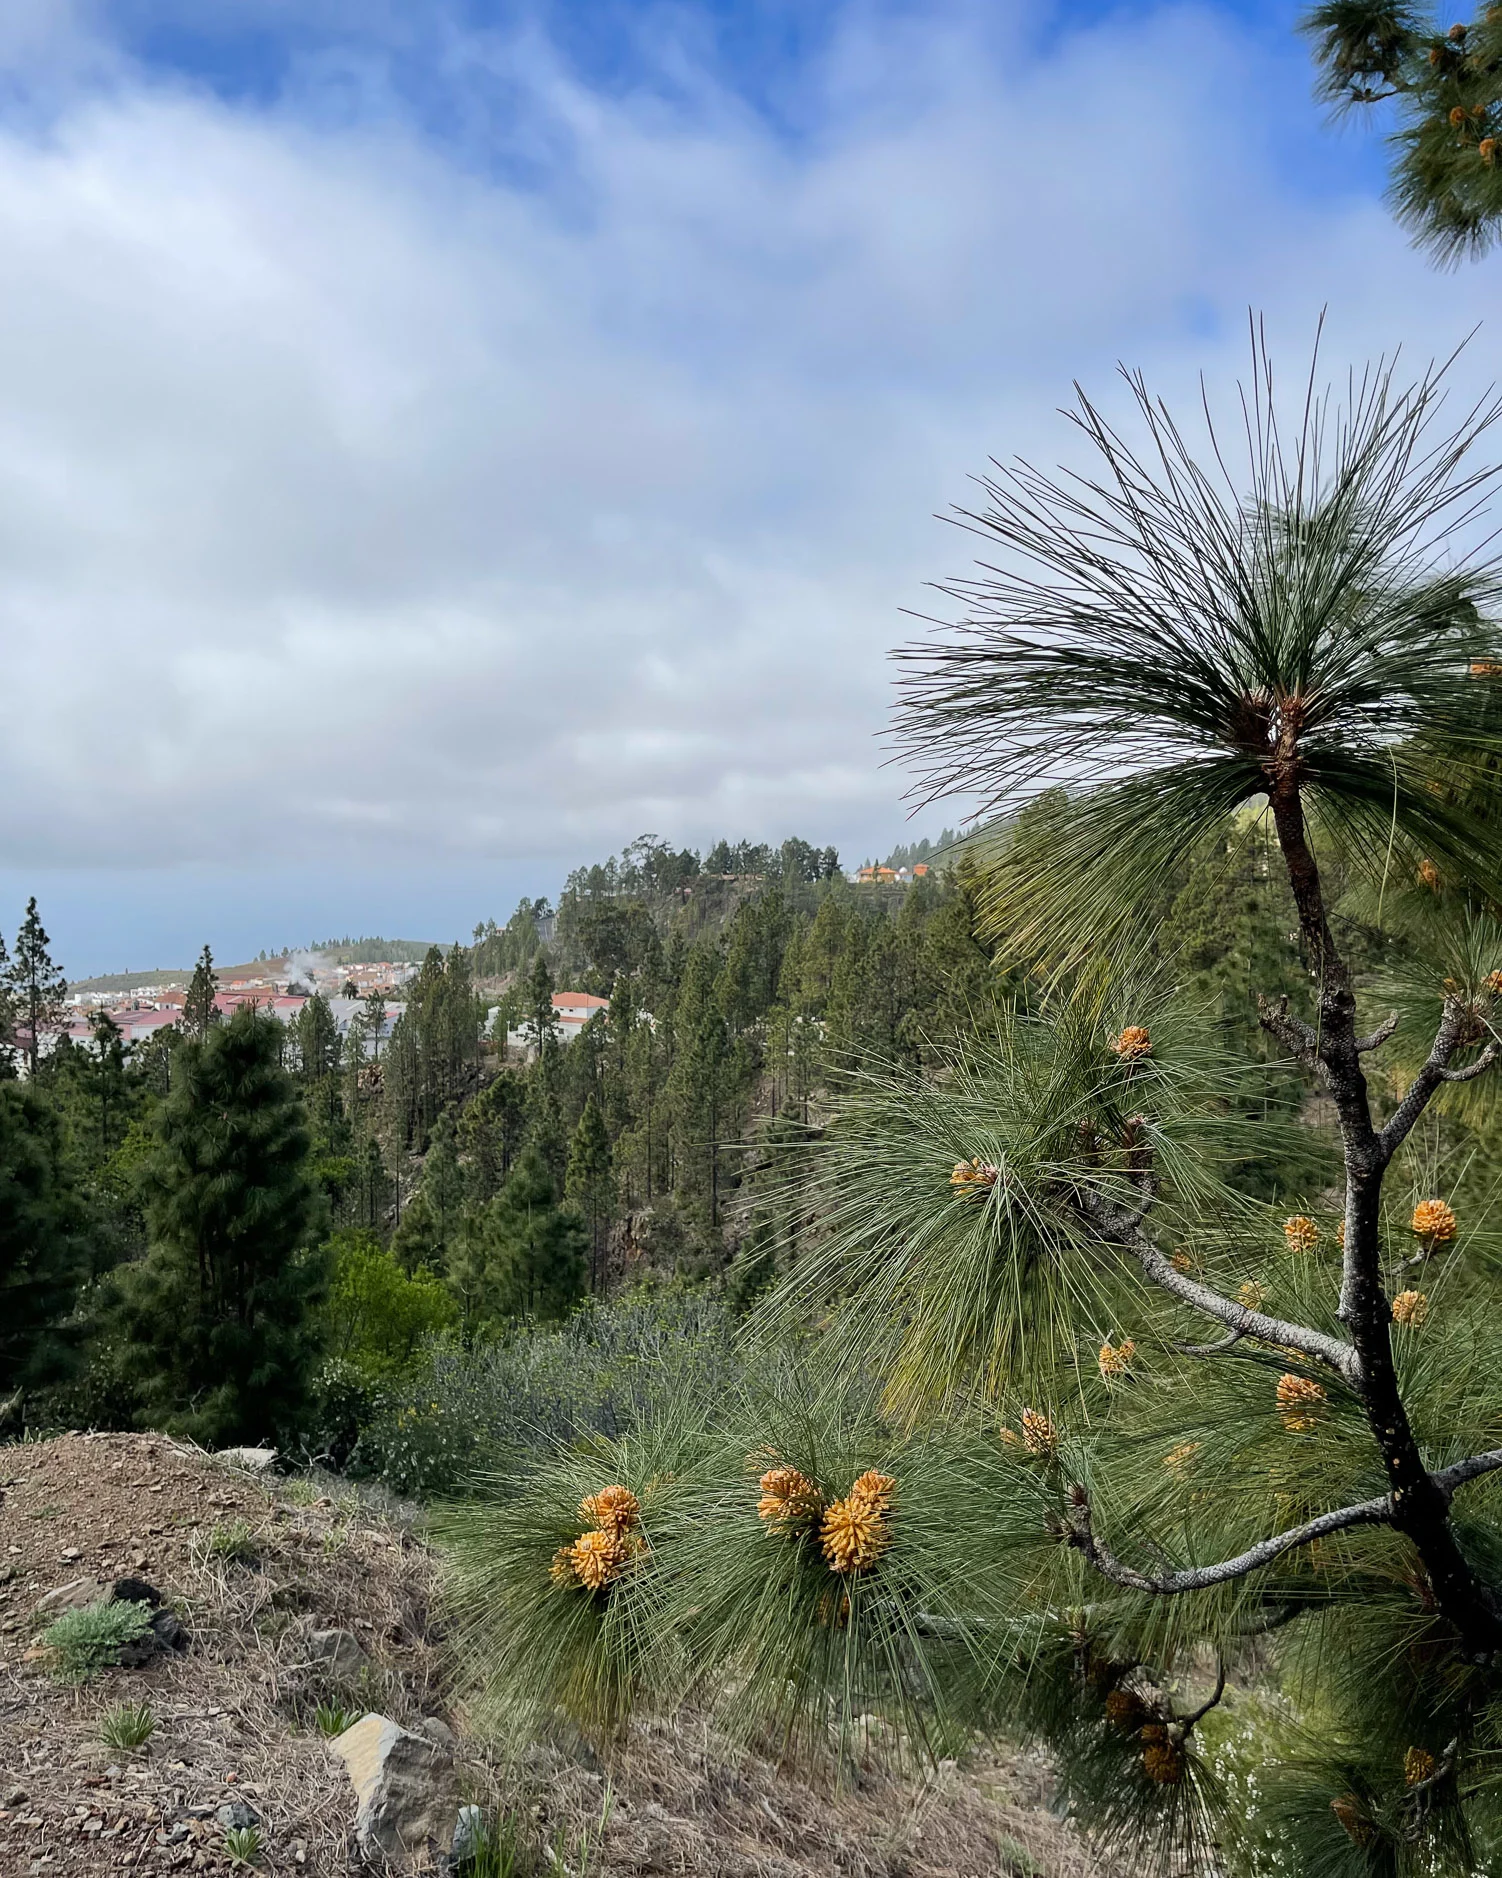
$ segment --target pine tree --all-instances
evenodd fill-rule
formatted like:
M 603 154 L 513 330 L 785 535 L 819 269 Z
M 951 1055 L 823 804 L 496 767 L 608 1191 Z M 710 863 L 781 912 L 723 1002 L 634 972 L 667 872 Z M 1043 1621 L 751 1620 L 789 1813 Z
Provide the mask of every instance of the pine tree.
M 298 1055 L 304 1080 L 311 1085 L 338 1073 L 341 1054 L 341 1040 L 336 1019 L 328 1002 L 320 993 L 314 992 L 294 1019 Z
M 445 1110 L 434 1123 L 423 1165 L 420 1186 L 407 1208 L 393 1240 L 392 1251 L 409 1272 L 423 1265 L 441 1271 L 447 1263 L 448 1250 L 459 1227 L 465 1206 L 466 1185 L 458 1154 L 457 1129 L 452 1111 Z
M 30 897 L 6 975 L 15 1020 L 19 1026 L 29 1073 L 33 1080 L 37 1076 L 44 1037 L 56 1034 L 63 1024 L 67 986 L 65 978 L 50 957 L 48 936 L 39 918 L 35 896 Z
M 489 1205 L 465 1221 L 450 1261 L 450 1281 L 469 1329 L 502 1325 L 515 1318 L 555 1319 L 564 1316 L 583 1294 L 587 1273 L 588 1237 L 578 1214 L 558 1205 L 556 1185 L 540 1153 L 530 1145 L 522 1154 L 505 1186 Z
M 0 1394 L 55 1381 L 69 1368 L 78 1334 L 65 1323 L 80 1285 L 89 1272 L 83 1210 L 67 1176 L 65 1151 L 57 1115 L 31 1085 L 0 1084 Z
M 321 1267 L 309 1248 L 321 1223 L 321 1209 L 309 1171 L 310 1135 L 295 1085 L 280 1065 L 277 1021 L 244 1006 L 230 1021 L 181 1046 L 175 1086 L 158 1113 L 155 1150 L 143 1177 L 151 1247 L 143 1261 L 118 1273 L 117 1322 L 126 1339 L 149 1425 L 178 1429 L 209 1445 L 282 1438 L 295 1431 L 304 1412 L 319 1339 L 313 1309 L 322 1289 Z
M 928 1075 L 869 1076 L 841 1101 L 816 1163 L 820 1237 L 784 1281 L 764 1321 L 797 1331 L 786 1350 L 759 1347 L 741 1392 L 699 1424 L 668 1407 L 648 1429 L 558 1461 L 471 1524 L 486 1566 L 461 1612 L 492 1698 L 559 1704 L 610 1730 L 635 1692 L 732 1689 L 737 1723 L 826 1756 L 876 1712 L 933 1753 L 968 1727 L 1027 1735 L 1050 1750 L 1061 1804 L 1131 1872 L 1471 1877 L 1502 1857 L 1502 1375 L 1495 1360 L 1496 1228 L 1454 1206 L 1441 1150 L 1448 1116 L 1483 1093 L 1502 1056 L 1501 582 L 1493 565 L 1466 560 L 1456 526 L 1493 479 L 1469 454 L 1502 405 L 1481 405 L 1445 432 L 1437 373 L 1404 390 L 1386 367 L 1350 375 L 1352 404 L 1301 381 L 1289 412 L 1260 344 L 1231 429 L 1203 447 L 1133 378 L 1140 443 L 1081 396 L 1079 422 L 1098 475 L 1002 471 L 984 482 L 985 566 L 948 588 L 964 618 L 951 633 L 905 650 L 900 739 L 928 799 L 957 795 L 997 815 L 973 896 L 980 929 L 1028 979 Z M 1226 1180 L 1241 1154 L 1282 1154 L 1279 1118 L 1244 1099 L 1264 1071 L 1187 992 L 1164 906 L 1193 856 L 1262 825 L 1291 900 L 1305 980 L 1298 1000 L 1269 985 L 1257 1019 L 1327 1112 L 1341 1187 L 1270 1206 Z M 1368 978 L 1334 905 L 1341 889 L 1385 939 Z M 674 1023 L 694 1033 L 687 980 Z
M 525 1131 L 528 1113 L 528 1088 L 525 1076 L 515 1068 L 504 1067 L 463 1110 L 460 1122 L 460 1139 L 465 1152 L 465 1179 L 469 1201 L 476 1207 L 489 1201 L 508 1177 Z
M 615 1188 L 610 1137 L 598 1102 L 592 1094 L 586 1103 L 571 1141 L 566 1180 L 567 1198 L 583 1217 L 589 1236 L 591 1289 L 598 1289 L 603 1279 L 605 1241 L 614 1212 Z
M 182 1032 L 187 1037 L 201 1042 L 207 1037 L 210 1027 L 219 1020 L 215 1001 L 219 987 L 210 947 L 205 943 L 186 992 L 181 1023 Z
M 1502 233 L 1502 16 L 1495 5 L 1483 4 L 1470 24 L 1423 17 L 1410 0 L 1321 0 L 1301 19 L 1301 30 L 1314 41 L 1321 97 L 1338 112 L 1369 111 L 1393 99 L 1400 127 L 1390 140 L 1395 150 L 1389 192 L 1400 222 L 1444 265 L 1486 253 Z

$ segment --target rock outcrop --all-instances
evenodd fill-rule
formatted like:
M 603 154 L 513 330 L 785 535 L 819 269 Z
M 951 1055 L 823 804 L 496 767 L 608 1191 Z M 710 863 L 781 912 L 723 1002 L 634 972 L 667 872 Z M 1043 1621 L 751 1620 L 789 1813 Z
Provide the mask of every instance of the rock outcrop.
M 334 1751 L 344 1762 L 357 1798 L 356 1838 L 366 1858 L 381 1856 L 398 1858 L 447 1853 L 453 1837 L 459 1793 L 451 1759 L 429 1736 L 408 1731 L 388 1717 L 371 1713 L 363 1717 L 331 1742 Z

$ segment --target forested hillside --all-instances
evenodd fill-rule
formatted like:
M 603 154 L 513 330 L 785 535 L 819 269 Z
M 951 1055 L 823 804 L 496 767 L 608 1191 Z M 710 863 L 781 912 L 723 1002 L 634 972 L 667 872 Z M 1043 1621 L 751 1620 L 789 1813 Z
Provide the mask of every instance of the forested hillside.
M 474 1344 L 644 1280 L 701 1283 L 742 1307 L 822 1230 L 798 1176 L 840 1093 L 867 1072 L 934 1073 L 959 1039 L 984 1033 L 1035 991 L 980 934 L 984 865 L 966 852 L 907 884 L 849 884 L 834 853 L 793 838 L 778 847 L 723 843 L 703 856 L 647 840 L 570 876 L 556 906 L 524 900 L 506 923 L 478 927 L 471 944 L 431 950 L 401 1005 L 374 996 L 345 1038 L 319 997 L 288 1027 L 253 1016 L 213 1023 L 202 987 L 180 1023 L 133 1050 L 101 1019 L 93 1050 L 61 1042 L 30 1077 L 0 1084 L 5 1393 L 23 1390 L 28 1421 L 182 1426 L 218 1438 L 287 1438 L 349 1450 L 370 1397 L 434 1334 Z M 1273 983 L 1303 996 L 1296 921 L 1261 834 L 1246 832 L 1191 856 L 1161 884 L 1156 963 L 1250 1061 L 1268 1057 L 1254 992 Z M 1301 1127 L 1232 1175 L 1261 1196 L 1311 1191 L 1331 1176 L 1328 1142 Z M 566 1043 L 551 1006 L 554 990 L 588 992 L 609 1002 Z M 1299 1102 L 1296 1086 L 1262 1082 L 1247 1100 Z M 243 1109 L 243 1143 L 225 1142 L 223 1116 Z M 1048 805 L 1023 816 L 1010 840 L 1026 840 Z M 205 1207 L 222 1222 L 208 1250 Z M 276 1358 L 250 1365 L 251 1341 Z

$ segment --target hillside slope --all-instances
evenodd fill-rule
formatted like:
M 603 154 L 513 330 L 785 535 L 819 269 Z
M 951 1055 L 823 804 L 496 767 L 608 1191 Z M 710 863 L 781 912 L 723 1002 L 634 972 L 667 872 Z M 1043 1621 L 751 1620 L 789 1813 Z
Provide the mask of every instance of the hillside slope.
M 832 1797 L 754 1757 L 731 1758 L 709 1730 L 689 1722 L 638 1725 L 607 1773 L 579 1741 L 536 1745 L 509 1764 L 464 1735 L 463 1716 L 445 1701 L 434 1560 L 399 1507 L 379 1509 L 328 1481 L 266 1481 L 157 1436 L 72 1435 L 0 1449 L 0 1874 L 62 1878 L 101 1873 L 231 1872 L 224 1826 L 254 1817 L 263 1835 L 257 1870 L 284 1875 L 359 1871 L 351 1785 L 318 1726 L 317 1709 L 378 1710 L 453 1745 L 461 1786 L 489 1809 L 504 1806 L 564 1851 L 568 1868 L 598 1878 L 691 1872 L 713 1878 L 937 1878 L 1027 1873 L 1037 1878 L 1089 1878 L 1103 1871 L 1044 1808 L 1045 1770 L 1025 1758 L 988 1760 L 921 1785 L 869 1774 L 856 1790 Z M 74 1602 L 126 1575 L 156 1586 L 188 1629 L 189 1647 L 70 1690 L 55 1683 L 35 1645 L 38 1600 L 71 1585 Z M 100 1721 L 122 1701 L 149 1702 L 158 1726 L 147 1747 L 130 1753 L 105 1746 Z M 329 1632 L 344 1633 L 331 1658 Z

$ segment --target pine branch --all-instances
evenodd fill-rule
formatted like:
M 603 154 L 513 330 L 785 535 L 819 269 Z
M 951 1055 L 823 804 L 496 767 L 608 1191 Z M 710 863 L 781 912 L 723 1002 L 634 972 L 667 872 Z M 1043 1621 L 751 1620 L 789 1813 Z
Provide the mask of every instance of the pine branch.
M 1104 1239 L 1131 1253 L 1151 1281 L 1200 1312 L 1219 1321 L 1238 1334 L 1296 1350 L 1330 1366 L 1354 1387 L 1360 1387 L 1360 1365 L 1354 1348 L 1343 1340 L 1291 1321 L 1275 1318 L 1225 1297 L 1178 1270 L 1141 1227 L 1142 1214 L 1110 1206 L 1101 1196 L 1087 1192 L 1079 1196 L 1079 1204 Z
M 1434 1472 L 1432 1477 L 1448 1499 L 1458 1487 L 1472 1480 L 1502 1469 L 1502 1449 L 1482 1452 Z
M 1124 1588 L 1167 1596 L 1203 1589 L 1242 1578 L 1289 1551 L 1336 1532 L 1355 1527 L 1390 1523 L 1392 1511 L 1389 1495 L 1326 1513 L 1260 1542 L 1238 1556 L 1211 1565 L 1168 1571 L 1154 1575 L 1140 1572 L 1118 1560 L 1094 1532 L 1088 1495 L 1080 1487 L 1072 1490 L 1073 1505 L 1066 1524 L 1066 1542 L 1081 1552 L 1104 1577 Z
M 1382 1046 L 1397 1030 L 1399 1023 L 1399 1014 L 1395 1011 L 1381 1024 L 1365 1037 L 1357 1037 L 1354 1046 L 1357 1054 L 1371 1053 Z
M 1385 1163 L 1391 1158 L 1419 1120 L 1436 1091 L 1444 1084 L 1470 1081 L 1491 1068 L 1502 1051 L 1494 1038 L 1475 1062 L 1457 1071 L 1448 1067 L 1455 1053 L 1464 1043 L 1475 1015 L 1468 1003 L 1456 997 L 1447 997 L 1441 1021 L 1429 1054 L 1377 1139 Z
M 1312 1027 L 1290 1012 L 1288 996 L 1273 1000 L 1259 993 L 1257 998 L 1259 1022 L 1289 1053 L 1293 1060 L 1328 1084 L 1329 1073 L 1319 1054 L 1319 1035 Z

